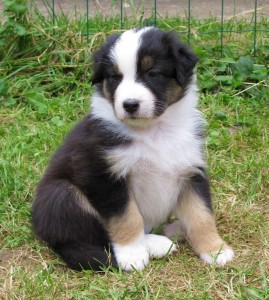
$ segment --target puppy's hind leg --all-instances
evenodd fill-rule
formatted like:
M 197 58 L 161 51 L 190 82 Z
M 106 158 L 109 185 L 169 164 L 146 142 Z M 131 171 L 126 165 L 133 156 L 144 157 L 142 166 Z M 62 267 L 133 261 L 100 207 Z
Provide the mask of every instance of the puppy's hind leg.
M 221 238 L 218 234 L 211 204 L 211 200 L 208 181 L 205 174 L 196 174 L 189 180 L 181 194 L 175 213 L 182 223 L 186 238 L 192 247 L 195 253 L 197 253 L 202 260 L 208 263 L 215 263 L 219 265 L 224 265 L 233 259 L 234 255 L 233 251 Z
M 90 203 L 89 199 L 78 190 L 79 189 L 67 181 L 61 180 L 43 181 L 38 187 L 35 200 L 32 209 L 32 217 L 34 230 L 38 236 L 52 247 L 72 269 L 78 270 L 87 269 L 99 270 L 105 266 L 112 266 L 117 267 L 117 263 L 113 253 L 110 253 L 108 235 L 103 226 L 100 216 Z

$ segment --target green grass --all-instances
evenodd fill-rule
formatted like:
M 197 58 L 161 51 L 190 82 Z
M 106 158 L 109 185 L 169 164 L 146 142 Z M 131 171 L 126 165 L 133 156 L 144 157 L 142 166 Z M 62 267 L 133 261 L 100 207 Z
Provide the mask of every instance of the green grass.
M 258 36 L 258 58 L 252 58 L 252 39 L 250 33 L 238 35 L 226 35 L 224 57 L 219 59 L 217 34 L 208 35 L 204 40 L 203 35 L 192 35 L 192 42 L 201 58 L 197 71 L 201 92 L 200 108 L 208 121 L 208 130 L 206 147 L 218 229 L 221 235 L 235 249 L 236 257 L 234 261 L 223 268 L 205 265 L 193 253 L 187 244 L 179 244 L 179 252 L 164 260 L 153 260 L 143 272 L 126 273 L 107 269 L 104 274 L 97 274 L 90 271 L 78 273 L 68 269 L 58 257 L 43 244 L 36 240 L 31 230 L 30 209 L 35 187 L 43 172 L 50 157 L 57 148 L 68 131 L 88 111 L 92 89 L 90 85 L 90 60 L 93 50 L 111 33 L 119 30 L 119 18 L 103 20 L 100 16 L 91 21 L 91 32 L 96 32 L 88 38 L 80 36 L 80 31 L 85 32 L 85 23 L 83 19 L 69 20 L 63 15 L 58 18 L 56 26 L 35 12 L 30 19 L 21 18 L 15 19 L 27 30 L 20 35 L 11 24 L 5 31 L 7 39 L 1 39 L 0 58 L 0 212 L 0 299 L 247 299 L 269 299 L 268 282 L 269 267 L 268 254 L 268 221 L 269 217 L 268 184 L 269 139 L 268 134 L 269 107 L 268 76 L 268 37 L 260 32 Z M 186 20 L 164 18 L 159 20 L 159 26 L 165 29 L 186 29 Z M 217 20 L 193 21 L 193 32 L 218 28 Z M 246 19 L 227 24 L 232 28 L 250 26 Z M 130 18 L 125 24 L 126 29 L 138 24 Z M 268 28 L 269 22 L 263 19 L 260 24 Z

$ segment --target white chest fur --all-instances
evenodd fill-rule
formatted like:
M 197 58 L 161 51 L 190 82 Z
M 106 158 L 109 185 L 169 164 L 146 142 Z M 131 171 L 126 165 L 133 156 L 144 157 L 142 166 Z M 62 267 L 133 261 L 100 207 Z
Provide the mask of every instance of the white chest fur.
M 114 113 L 113 107 L 109 101 L 97 94 L 93 97 L 92 110 L 94 116 L 106 120 L 115 125 L 115 134 L 120 132 L 133 140 L 128 146 L 117 147 L 106 153 L 106 158 L 111 167 L 110 168 L 116 177 L 127 177 L 129 180 L 129 189 L 132 197 L 134 197 L 143 216 L 146 232 L 164 222 L 173 209 L 178 199 L 179 194 L 185 179 L 189 177 L 198 167 L 205 167 L 202 150 L 203 141 L 198 137 L 198 133 L 199 128 L 203 127 L 203 120 L 200 113 L 195 108 L 198 101 L 198 97 L 195 83 L 193 83 L 184 97 L 179 101 L 169 106 L 163 114 L 151 124 L 146 124 L 139 128 L 126 125 L 117 119 Z M 113 125 L 108 128 L 113 130 Z M 140 123 L 143 121 L 136 121 Z
M 182 184 L 179 174 L 173 171 L 169 172 L 158 167 L 154 162 L 142 159 L 137 162 L 131 171 L 130 180 L 130 191 L 137 203 L 144 220 L 145 230 L 148 233 L 152 228 L 156 227 L 165 221 L 170 214 L 177 201 Z
M 114 149 L 108 153 L 108 159 L 110 163 L 112 172 L 119 177 L 124 176 L 128 176 L 130 193 L 137 203 L 144 220 L 145 226 L 145 230 L 148 231 L 164 222 L 171 213 L 178 199 L 179 194 L 185 179 L 193 172 L 194 168 L 205 166 L 201 151 L 202 141 L 197 136 L 197 123 L 201 121 L 200 117 L 194 109 L 193 113 L 189 115 L 187 120 L 182 120 L 175 122 L 165 116 L 160 121 L 150 128 L 137 130 L 133 134 L 133 141 L 130 145 Z

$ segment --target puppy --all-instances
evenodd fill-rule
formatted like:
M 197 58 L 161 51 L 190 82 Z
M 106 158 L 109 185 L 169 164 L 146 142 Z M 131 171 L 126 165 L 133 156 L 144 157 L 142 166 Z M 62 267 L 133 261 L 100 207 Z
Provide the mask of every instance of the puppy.
M 165 222 L 172 213 L 180 220 L 169 226 L 165 231 L 170 237 L 179 233 L 178 239 L 186 238 L 197 255 L 206 262 L 223 265 L 233 259 L 233 250 L 220 238 L 215 225 L 203 151 L 203 119 L 196 107 L 198 100 L 196 81 L 193 71 L 198 58 L 170 32 L 164 32 L 155 28 L 150 27 L 127 31 L 120 35 L 110 37 L 104 46 L 94 54 L 94 71 L 92 82 L 95 88 L 91 111 L 85 119 L 77 125 L 54 156 L 37 188 L 36 195 L 32 208 L 33 227 L 37 235 L 58 253 L 71 268 L 76 270 L 87 269 L 100 270 L 104 266 L 120 267 L 127 271 L 134 269 L 142 270 L 148 263 L 151 257 L 160 258 L 177 250 L 176 245 L 165 236 L 151 234 L 152 230 Z

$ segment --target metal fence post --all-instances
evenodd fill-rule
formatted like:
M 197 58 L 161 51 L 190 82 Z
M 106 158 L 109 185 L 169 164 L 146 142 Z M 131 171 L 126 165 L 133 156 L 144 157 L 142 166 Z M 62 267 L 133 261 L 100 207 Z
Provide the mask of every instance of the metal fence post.
M 223 40 L 224 24 L 224 0 L 222 0 L 221 9 L 221 38 L 220 36 L 221 42 L 221 57 L 223 57 Z
M 120 10 L 120 27 L 122 30 L 123 26 L 123 0 L 120 1 L 120 7 L 121 5 Z
M 154 0 L 154 25 L 156 28 L 157 24 L 157 2 L 158 1 Z
M 191 21 L 191 0 L 188 0 L 188 47 L 190 44 L 190 37 L 191 29 L 190 31 Z
M 253 55 L 256 56 L 256 47 L 257 35 L 256 37 L 257 31 L 257 4 L 258 0 L 255 0 L 254 18 L 254 33 L 253 31 L 254 36 L 253 47 Z
M 86 26 L 87 26 L 86 30 L 87 38 L 87 42 L 89 42 L 89 2 L 90 1 L 86 0 Z

